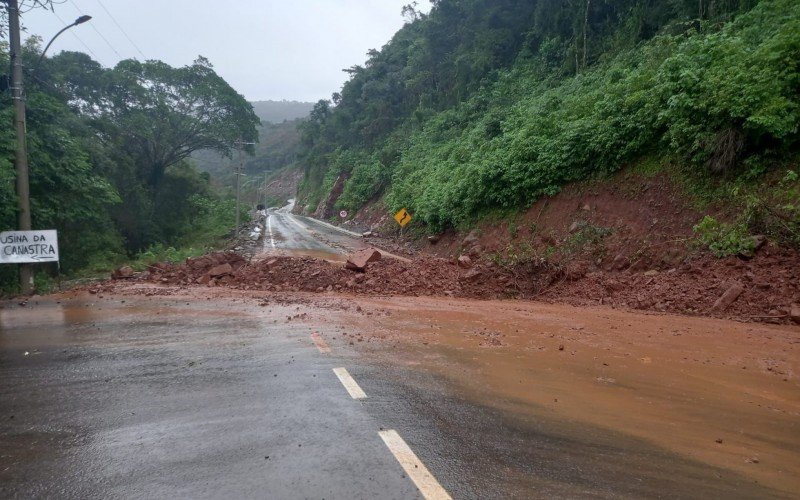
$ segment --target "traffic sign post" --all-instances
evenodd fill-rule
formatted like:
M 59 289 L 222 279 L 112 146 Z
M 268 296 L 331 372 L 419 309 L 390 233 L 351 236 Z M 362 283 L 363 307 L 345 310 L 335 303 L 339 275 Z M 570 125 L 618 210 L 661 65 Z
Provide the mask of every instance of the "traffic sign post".
M 403 208 L 395 214 L 394 218 L 403 229 L 412 219 L 411 214 L 404 208 Z
M 58 262 L 59 258 L 57 230 L 35 230 L 33 231 L 10 231 L 0 232 L 0 264 L 14 264 Z

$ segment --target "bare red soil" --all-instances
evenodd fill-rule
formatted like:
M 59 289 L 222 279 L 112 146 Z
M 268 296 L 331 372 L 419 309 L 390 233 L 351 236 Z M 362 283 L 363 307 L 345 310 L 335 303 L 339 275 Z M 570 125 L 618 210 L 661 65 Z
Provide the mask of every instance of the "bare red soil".
M 235 253 L 213 254 L 178 265 L 160 264 L 132 278 L 173 285 L 222 286 L 245 290 L 328 292 L 380 295 L 447 296 L 487 299 L 500 298 L 529 299 L 578 305 L 605 305 L 617 308 L 730 318 L 739 320 L 789 324 L 800 323 L 800 254 L 768 242 L 751 256 L 719 259 L 698 248 L 691 228 L 704 214 L 689 203 L 689 198 L 664 175 L 649 176 L 622 173 L 610 182 L 571 185 L 554 197 L 542 200 L 517 217 L 485 221 L 467 235 L 451 232 L 439 235 L 434 245 L 423 239 L 421 243 L 393 237 L 376 226 L 384 221 L 374 204 L 356 217 L 383 236 L 368 239 L 391 251 L 412 257 L 410 262 L 387 258 L 369 264 L 365 272 L 354 272 L 337 263 L 305 257 L 278 257 L 249 262 Z
M 448 296 L 478 298 L 517 298 L 585 305 L 603 304 L 623 308 L 733 318 L 742 320 L 791 323 L 791 305 L 800 302 L 800 269 L 793 264 L 799 259 L 795 253 L 765 249 L 748 261 L 737 258 L 717 259 L 710 256 L 689 257 L 681 265 L 666 271 L 588 271 L 588 264 L 579 262 L 563 268 L 543 263 L 528 263 L 505 267 L 484 260 L 467 268 L 451 260 L 421 255 L 410 262 L 387 258 L 369 264 L 365 272 L 353 272 L 340 264 L 312 258 L 280 257 L 250 262 L 235 253 L 220 253 L 189 260 L 182 264 L 159 264 L 129 279 L 173 285 L 218 286 L 244 290 L 261 290 L 279 292 L 343 292 L 374 295 Z M 714 308 L 717 301 L 732 287 L 741 290 L 728 306 Z

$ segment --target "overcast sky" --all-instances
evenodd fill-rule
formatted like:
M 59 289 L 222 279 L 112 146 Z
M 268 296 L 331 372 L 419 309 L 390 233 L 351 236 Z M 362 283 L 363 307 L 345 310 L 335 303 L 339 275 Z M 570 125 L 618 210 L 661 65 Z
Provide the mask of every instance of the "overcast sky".
M 364 63 L 368 49 L 381 48 L 404 23 L 401 8 L 412 0 L 242 0 L 225 2 L 206 0 L 55 0 L 55 13 L 38 9 L 25 13 L 22 19 L 29 35 L 40 35 L 45 43 L 61 28 L 83 14 L 91 15 L 93 19 L 62 34 L 48 51 L 49 56 L 64 50 L 75 50 L 88 53 L 106 67 L 126 58 L 160 59 L 174 66 L 189 65 L 199 54 L 207 57 L 220 75 L 249 100 L 290 100 L 313 101 L 324 98 L 339 90 L 348 76 L 341 69 Z M 418 0 L 418 9 L 429 12 L 429 0 Z

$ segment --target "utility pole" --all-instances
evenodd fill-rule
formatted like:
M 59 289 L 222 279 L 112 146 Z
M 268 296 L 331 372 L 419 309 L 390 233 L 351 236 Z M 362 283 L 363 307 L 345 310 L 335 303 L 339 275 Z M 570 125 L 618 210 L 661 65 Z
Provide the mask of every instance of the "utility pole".
M 16 145 L 15 158 L 18 219 L 18 229 L 22 231 L 30 231 L 31 225 L 28 158 L 26 140 L 26 114 L 22 76 L 22 61 L 20 33 L 18 0 L 6 0 L 9 23 L 10 53 L 11 69 L 11 86 L 14 115 L 13 119 L 16 132 Z M 19 269 L 21 290 L 23 294 L 31 294 L 33 290 L 33 268 L 31 264 L 21 264 Z
M 243 166 L 243 146 L 240 145 L 238 154 L 239 160 L 236 170 L 236 194 L 235 233 L 233 234 L 238 234 L 240 223 L 240 201 L 241 181 L 241 177 Z
M 26 135 L 26 111 L 25 96 L 23 84 L 23 66 L 21 46 L 21 37 L 19 17 L 19 0 L 5 0 L 9 23 L 11 79 L 11 89 L 14 112 L 13 120 L 16 133 L 15 161 L 18 222 L 18 231 L 28 231 L 32 229 L 30 205 L 29 171 Z M 21 292 L 27 296 L 34 291 L 34 269 L 32 264 L 20 264 L 19 268 Z M 59 35 L 68 29 L 90 20 L 92 16 L 82 15 L 71 24 L 63 28 L 51 39 L 40 56 L 35 68 L 38 69 L 48 48 Z
M 264 203 L 265 211 L 267 208 L 267 181 L 268 173 L 265 169 L 264 176 Z
M 244 158 L 243 155 L 245 146 L 255 144 L 254 142 L 246 143 L 240 138 L 235 143 L 239 152 L 239 161 L 236 170 L 236 216 L 235 220 L 236 222 L 234 234 L 238 234 L 240 222 L 240 207 L 241 185 L 241 177 L 243 169 Z

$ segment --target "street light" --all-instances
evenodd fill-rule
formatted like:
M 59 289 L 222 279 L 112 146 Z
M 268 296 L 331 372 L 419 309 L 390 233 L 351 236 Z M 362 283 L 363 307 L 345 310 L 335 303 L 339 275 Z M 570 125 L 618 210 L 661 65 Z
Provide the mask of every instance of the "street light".
M 45 47 L 40 56 L 34 68 L 33 75 L 36 75 L 39 67 L 47 51 L 55 39 L 61 34 L 65 31 L 73 27 L 86 22 L 92 19 L 92 17 L 88 15 L 82 15 L 75 20 L 72 24 L 66 26 L 56 33 L 51 39 Z

